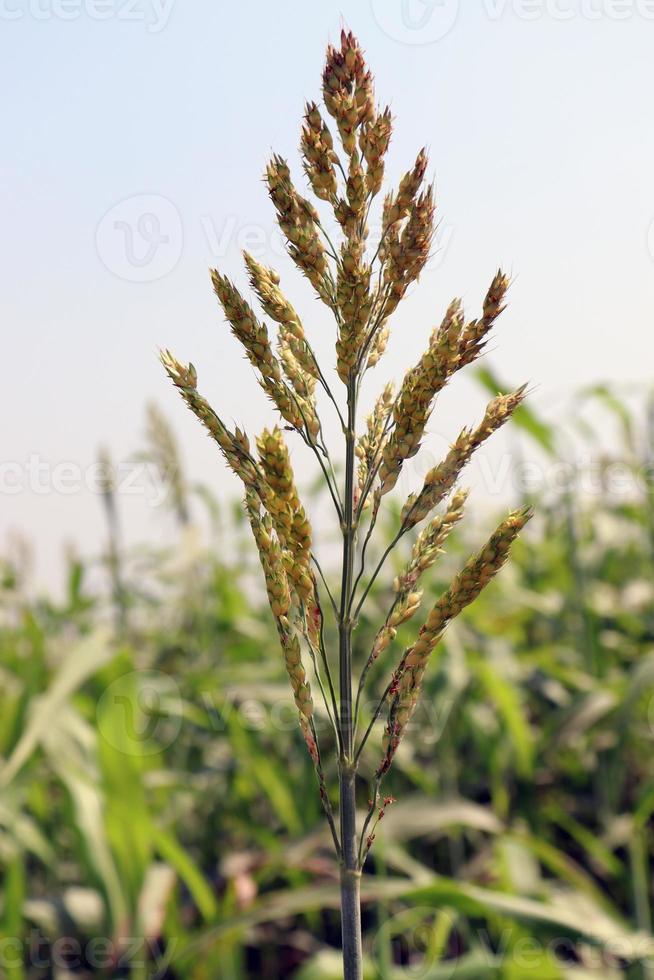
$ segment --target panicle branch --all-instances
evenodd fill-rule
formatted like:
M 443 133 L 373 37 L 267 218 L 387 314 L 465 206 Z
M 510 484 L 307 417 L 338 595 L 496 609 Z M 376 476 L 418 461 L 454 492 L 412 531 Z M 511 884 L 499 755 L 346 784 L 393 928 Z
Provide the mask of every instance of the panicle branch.
M 393 585 L 395 597 L 384 623 L 377 633 L 369 656 L 361 675 L 357 705 L 368 673 L 378 658 L 388 647 L 396 637 L 398 627 L 412 618 L 419 609 L 423 592 L 417 589 L 418 582 L 424 572 L 434 565 L 442 551 L 442 547 L 450 533 L 463 516 L 464 507 L 468 494 L 467 490 L 459 490 L 452 498 L 444 514 L 434 517 L 430 523 L 421 533 L 414 544 L 411 557 L 404 569 L 395 579 Z
M 353 237 L 345 240 L 342 247 L 337 280 L 336 300 L 340 318 L 340 327 L 336 346 L 338 375 L 344 383 L 348 384 L 357 365 L 364 339 L 373 301 L 370 289 L 371 267 L 365 258 L 364 241 L 360 238 Z
M 266 326 L 259 322 L 251 307 L 231 281 L 216 270 L 211 270 L 211 276 L 215 292 L 235 336 L 241 341 L 250 362 L 260 373 L 260 384 L 277 408 L 283 418 L 298 431 L 306 430 L 313 437 L 320 429 L 311 397 L 304 397 L 291 390 L 284 380 L 281 365 L 272 350 Z
M 381 491 L 384 495 L 395 486 L 404 462 L 418 453 L 427 422 L 431 414 L 435 397 L 456 369 L 458 357 L 458 338 L 464 321 L 459 300 L 453 300 L 439 328 L 432 333 L 428 348 L 419 361 L 406 375 L 393 411 L 394 426 L 384 449 L 380 472 Z
M 271 431 L 265 430 L 257 440 L 260 463 L 270 489 L 267 506 L 281 543 L 287 551 L 286 569 L 301 602 L 314 604 L 315 593 L 311 567 L 312 534 L 310 525 L 296 488 L 288 450 L 281 431 L 276 427 Z
M 417 703 L 426 667 L 433 651 L 439 642 L 447 625 L 468 605 L 473 602 L 506 562 L 511 545 L 532 515 L 530 509 L 523 509 L 511 513 L 498 527 L 481 551 L 469 560 L 450 586 L 433 607 L 415 642 L 405 653 L 394 675 L 389 694 L 390 702 L 388 722 L 384 738 L 385 753 L 378 771 L 379 776 L 387 771 Z
M 247 487 L 255 490 L 263 498 L 265 494 L 264 482 L 260 471 L 255 461 L 250 454 L 247 436 L 237 428 L 234 433 L 230 432 L 206 400 L 197 390 L 197 372 L 192 364 L 184 366 L 168 351 L 161 351 L 160 358 L 167 373 L 190 409 L 205 427 L 210 435 L 217 443 L 228 465 Z
M 305 109 L 304 124 L 301 137 L 301 147 L 305 173 L 316 196 L 320 199 L 335 204 L 338 186 L 336 171 L 336 166 L 340 167 L 340 162 L 334 148 L 333 137 L 315 102 L 308 102 Z
M 386 446 L 380 472 L 382 494 L 394 488 L 405 461 L 417 453 L 437 395 L 456 372 L 476 359 L 482 351 L 489 331 L 504 308 L 504 300 L 509 281 L 501 269 L 495 276 L 484 301 L 482 318 L 465 324 L 460 300 L 456 299 L 451 303 L 440 326 L 432 333 L 428 347 L 418 363 L 405 377 L 394 411 L 394 427 Z
M 352 888 L 376 830 L 364 837 L 373 818 L 382 819 L 390 797 L 378 808 L 380 786 L 416 705 L 426 666 L 448 623 L 477 597 L 506 561 L 512 543 L 531 515 L 526 509 L 509 514 L 479 553 L 472 557 L 431 610 L 415 642 L 405 652 L 357 750 L 356 732 L 361 694 L 369 670 L 419 608 L 422 600 L 421 577 L 437 560 L 451 531 L 462 518 L 467 492 L 458 490 L 418 536 L 409 559 L 393 582 L 393 600 L 362 671 L 353 710 L 352 637 L 362 607 L 387 558 L 402 536 L 430 514 L 453 490 L 472 454 L 507 420 L 524 399 L 525 388 L 492 399 L 478 427 L 463 429 L 441 463 L 429 470 L 420 491 L 410 496 L 401 512 L 401 526 L 370 576 L 366 569 L 366 553 L 385 495 L 395 488 L 405 463 L 419 451 L 437 396 L 455 374 L 482 354 L 490 331 L 504 307 L 509 278 L 499 269 L 487 291 L 480 318 L 466 322 L 460 300 L 453 300 L 419 360 L 405 375 L 398 394 L 389 383 L 377 400 L 361 435 L 356 434 L 361 378 L 380 360 L 389 339 L 389 319 L 430 258 L 435 228 L 435 187 L 426 181 L 427 155 L 423 148 L 395 191 L 386 194 L 381 213 L 381 235 L 376 249 L 370 247 L 368 223 L 373 199 L 381 192 L 393 125 L 390 109 L 375 106 L 372 76 L 354 34 L 343 30 L 338 45 L 329 45 L 322 80 L 323 101 L 335 135 L 315 101 L 306 103 L 300 141 L 303 168 L 313 194 L 332 209 L 340 239 L 333 242 L 315 206 L 295 188 L 287 161 L 275 153 L 266 168 L 265 181 L 290 257 L 336 320 L 336 370 L 346 389 L 347 405 L 339 405 L 315 356 L 299 315 L 281 290 L 278 274 L 244 251 L 249 283 L 265 315 L 277 326 L 275 339 L 233 282 L 215 269 L 210 272 L 216 296 L 260 383 L 288 427 L 299 434 L 316 455 L 335 507 L 343 537 L 340 599 L 336 602 L 312 547 L 312 530 L 297 489 L 288 448 L 280 426 L 264 429 L 252 454 L 247 436 L 237 428 L 231 432 L 198 391 L 195 367 L 181 364 L 167 350 L 161 356 L 164 367 L 190 409 L 198 417 L 245 488 L 245 504 L 306 745 L 317 772 L 320 794 L 337 851 L 345 869 L 344 889 Z M 340 774 L 340 840 L 333 817 L 313 714 L 313 698 L 301 654 L 305 644 L 334 731 Z M 355 775 L 361 753 L 385 705 L 388 709 L 383 758 L 375 774 L 374 791 L 357 853 Z M 319 384 L 336 408 L 345 439 L 345 470 L 342 494 L 318 415 L 316 397 Z M 314 565 L 323 580 L 337 621 L 339 704 L 334 689 Z M 346 975 L 360 977 L 360 949 L 354 924 L 345 920 L 351 969 Z M 361 520 L 373 500 L 363 546 L 358 547 Z M 367 579 L 361 598 L 357 590 L 365 572 Z
M 402 511 L 402 523 L 405 528 L 410 528 L 424 519 L 443 499 L 455 485 L 462 470 L 479 447 L 508 420 L 525 398 L 526 385 L 507 395 L 498 395 L 488 403 L 482 422 L 474 429 L 464 429 L 459 435 L 444 460 L 427 473 L 423 486 L 418 495 L 411 495 L 407 500 Z
M 323 74 L 323 96 L 326 108 L 336 122 L 344 150 L 350 156 L 356 151 L 356 133 L 361 125 L 372 120 L 375 114 L 372 76 L 366 65 L 361 47 L 352 32 L 341 31 L 340 48 L 329 45 L 327 51 L 326 62 Z
M 280 156 L 275 155 L 267 166 L 266 177 L 269 194 L 277 213 L 278 224 L 286 240 L 288 253 L 296 265 L 312 285 L 320 298 L 329 308 L 334 310 L 333 284 L 323 244 L 319 235 L 320 218 L 314 206 L 297 192 L 293 185 L 287 163 Z
M 356 454 L 359 461 L 357 473 L 358 497 L 364 495 L 372 472 L 382 448 L 388 420 L 393 407 L 395 389 L 393 383 L 389 382 L 385 387 L 375 404 L 372 412 L 368 415 L 366 423 L 366 431 L 357 439 Z M 363 506 L 368 506 L 370 501 L 366 500 Z
M 246 497 L 246 508 L 264 573 L 270 606 L 276 623 L 287 670 L 297 708 L 301 715 L 308 720 L 313 716 L 313 702 L 310 688 L 302 662 L 300 642 L 297 634 L 291 625 L 288 616 L 291 607 L 290 586 L 280 543 L 273 533 L 273 522 L 269 515 L 261 515 L 260 503 L 257 497 L 250 493 Z
M 294 308 L 281 291 L 279 284 L 279 276 L 275 271 L 260 264 L 247 251 L 243 252 L 251 285 L 257 296 L 265 313 L 277 324 L 300 368 L 315 381 L 320 377 L 314 356 L 308 343 L 302 323 Z

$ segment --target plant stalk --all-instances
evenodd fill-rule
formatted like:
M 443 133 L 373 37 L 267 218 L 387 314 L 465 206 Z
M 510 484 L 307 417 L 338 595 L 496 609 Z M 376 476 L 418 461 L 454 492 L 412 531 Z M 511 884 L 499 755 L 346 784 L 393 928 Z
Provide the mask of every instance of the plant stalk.
M 356 828 L 355 770 L 353 765 L 342 766 L 340 772 L 340 807 L 342 854 L 341 867 L 341 905 L 343 970 L 344 980 L 362 980 L 362 953 L 360 891 L 361 872 L 358 866 L 358 846 Z
M 343 517 L 343 559 L 339 624 L 339 660 L 341 755 L 339 763 L 339 807 L 341 838 L 341 909 L 344 980 L 362 980 L 362 953 L 360 895 L 360 876 L 356 823 L 356 764 L 354 760 L 354 737 L 352 689 L 352 625 L 350 610 L 354 568 L 356 533 L 354 521 L 354 487 L 356 400 L 356 384 L 352 380 L 348 386 L 348 415 L 346 432 L 345 487 Z

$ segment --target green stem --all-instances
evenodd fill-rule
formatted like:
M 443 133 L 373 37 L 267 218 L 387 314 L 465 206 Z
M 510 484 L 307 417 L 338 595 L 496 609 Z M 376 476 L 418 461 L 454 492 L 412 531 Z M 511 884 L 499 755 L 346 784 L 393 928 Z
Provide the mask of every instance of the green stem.
M 341 764 L 340 777 L 340 806 L 342 851 L 341 870 L 341 901 L 342 939 L 344 980 L 362 980 L 362 953 L 360 891 L 361 873 L 358 866 L 358 844 L 356 830 L 356 817 L 355 786 L 356 772 L 353 765 L 345 766 Z
M 353 758 L 354 742 L 352 699 L 352 624 L 350 613 L 356 541 L 356 528 L 354 520 L 354 481 L 355 459 L 356 381 L 352 379 L 348 385 L 348 417 L 345 435 L 346 441 L 345 484 L 343 519 L 343 558 L 339 624 L 339 660 L 341 755 L 339 762 L 339 807 L 341 838 L 341 910 L 344 980 L 362 980 L 362 954 L 360 896 L 360 872 L 358 864 L 358 843 L 356 829 L 356 769 Z

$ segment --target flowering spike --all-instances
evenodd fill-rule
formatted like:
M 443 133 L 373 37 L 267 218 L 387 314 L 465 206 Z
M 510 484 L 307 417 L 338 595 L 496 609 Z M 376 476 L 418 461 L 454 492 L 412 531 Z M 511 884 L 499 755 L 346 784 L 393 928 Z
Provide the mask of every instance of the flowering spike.
M 477 448 L 509 418 L 524 398 L 524 389 L 492 399 L 479 426 L 462 431 L 442 462 L 429 470 L 420 491 L 411 495 L 402 509 L 400 529 L 371 574 L 365 559 L 385 495 L 395 487 L 406 462 L 418 452 L 438 394 L 458 371 L 481 356 L 493 325 L 504 308 L 509 279 L 500 269 L 491 281 L 480 318 L 466 321 L 460 300 L 454 300 L 430 337 L 426 351 L 404 377 L 397 397 L 391 384 L 380 394 L 361 435 L 357 431 L 360 390 L 365 373 L 379 362 L 388 344 L 390 317 L 429 261 L 435 226 L 435 193 L 427 178 L 427 155 L 423 148 L 394 191 L 382 198 L 380 240 L 371 248 L 368 224 L 372 206 L 382 187 L 393 122 L 390 110 L 375 105 L 372 77 L 355 36 L 344 29 L 338 44 L 328 46 L 322 86 L 326 116 L 314 101 L 306 104 L 300 139 L 303 170 L 320 208 L 334 212 L 335 233 L 322 222 L 321 211 L 295 188 L 287 161 L 275 153 L 266 168 L 265 182 L 289 256 L 336 321 L 336 370 L 346 387 L 346 403 L 331 390 L 330 372 L 320 368 L 301 318 L 281 290 L 278 273 L 244 252 L 249 282 L 268 322 L 276 324 L 274 338 L 235 285 L 218 271 L 212 271 L 212 284 L 228 321 L 288 431 L 296 431 L 319 462 L 342 534 L 341 593 L 333 593 L 313 550 L 311 527 L 298 493 L 285 437 L 280 426 L 263 429 L 253 454 L 247 436 L 237 428 L 231 432 L 198 391 L 196 370 L 164 352 L 161 359 L 176 388 L 219 446 L 229 466 L 244 482 L 246 507 L 305 743 L 317 773 L 319 793 L 343 870 L 341 878 L 344 907 L 356 912 L 358 880 L 377 828 L 393 798 L 380 796 L 380 784 L 414 709 L 427 663 L 449 622 L 480 593 L 506 560 L 510 545 L 529 517 L 525 510 L 512 513 L 434 605 L 414 644 L 405 652 L 363 736 L 356 739 L 367 673 L 401 628 L 415 616 L 423 600 L 422 577 L 437 561 L 447 538 L 462 517 L 467 493 L 454 490 L 461 471 Z M 431 518 L 393 583 L 392 602 L 353 690 L 353 632 L 364 604 L 395 544 L 424 518 Z M 334 731 L 340 777 L 339 821 L 334 820 L 313 713 L 313 699 L 303 660 L 303 644 L 309 654 L 325 710 Z M 357 828 L 355 791 L 359 760 L 382 709 L 389 704 L 384 749 L 363 827 Z M 335 410 L 345 442 L 345 468 L 342 481 L 328 448 L 317 409 L 317 392 L 322 391 Z M 345 974 L 359 976 L 362 958 L 356 913 L 343 918 Z M 334 658 L 327 648 L 320 588 L 324 587 L 335 615 L 338 637 L 338 683 L 334 683 Z M 433 509 L 449 496 L 440 514 L 432 516 Z
M 465 465 L 469 462 L 475 450 L 506 422 L 525 398 L 526 384 L 510 395 L 498 395 L 488 403 L 482 422 L 473 430 L 463 429 L 443 462 L 432 468 L 427 474 L 421 492 L 407 501 L 402 512 L 402 519 L 404 526 L 411 527 L 423 520 L 451 490 Z
M 529 508 L 513 512 L 501 523 L 482 549 L 469 560 L 450 586 L 433 607 L 414 644 L 405 653 L 394 677 L 388 723 L 384 740 L 385 754 L 378 772 L 386 772 L 416 706 L 425 670 L 432 653 L 439 642 L 447 625 L 467 606 L 473 602 L 504 565 L 508 557 L 511 545 L 532 515 Z
M 213 439 L 217 442 L 226 461 L 235 474 L 240 477 L 246 487 L 253 488 L 261 495 L 264 491 L 262 476 L 255 462 L 249 454 L 245 437 L 237 428 L 236 433 L 230 432 L 206 400 L 197 390 L 197 374 L 192 364 L 185 366 L 178 362 L 169 351 L 161 351 L 160 358 L 166 371 L 188 406 L 205 427 Z

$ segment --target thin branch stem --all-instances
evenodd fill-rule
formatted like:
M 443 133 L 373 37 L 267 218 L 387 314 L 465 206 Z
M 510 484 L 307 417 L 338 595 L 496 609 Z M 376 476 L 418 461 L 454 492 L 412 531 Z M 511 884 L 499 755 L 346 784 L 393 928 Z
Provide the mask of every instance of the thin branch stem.
M 302 617 L 303 633 L 308 645 L 310 657 L 313 665 L 315 675 L 322 697 L 326 712 L 334 730 L 335 736 L 338 743 L 338 735 L 337 718 L 332 714 L 318 664 L 318 659 L 316 655 L 316 651 L 310 638 L 306 616 L 306 609 L 302 605 Z M 328 666 L 325 659 L 323 663 L 329 675 Z
M 407 529 L 403 524 L 383 553 L 355 609 L 353 617 L 354 620 L 358 619 L 359 613 L 387 558 Z
M 364 844 L 366 843 L 366 835 L 377 806 L 379 798 L 381 781 L 382 776 L 375 776 L 373 794 L 370 801 L 367 815 L 363 825 L 359 844 L 358 855 L 359 866 L 362 868 L 369 849 L 366 850 L 366 854 L 363 853 Z
M 317 225 L 323 235 L 331 250 L 331 256 L 338 265 L 339 260 L 336 248 L 321 221 L 318 221 Z
M 355 756 L 355 763 L 358 765 L 362 753 L 367 741 L 373 730 L 380 716 L 392 687 L 393 681 L 391 680 L 387 686 L 377 706 L 370 722 L 363 736 L 360 744 Z
M 320 625 L 318 641 L 318 647 L 325 671 L 332 704 L 333 715 L 335 723 L 335 731 L 337 743 L 340 751 L 341 745 L 341 735 L 338 720 L 338 705 L 331 672 L 328 661 L 324 639 L 324 617 L 317 584 L 317 581 L 315 584 L 315 598 L 316 604 L 320 618 Z
M 315 554 L 312 551 L 312 560 L 324 585 L 335 615 L 338 619 L 339 612 L 334 598 L 326 579 L 321 566 Z
M 307 446 L 314 452 L 323 473 L 339 519 L 342 522 L 343 517 L 342 512 L 342 506 L 336 485 L 332 484 L 332 480 L 323 460 L 322 455 L 328 460 L 331 467 L 331 461 L 327 450 L 323 441 L 322 445 L 317 444 L 311 436 L 308 424 L 300 403 L 294 390 L 289 386 L 288 390 L 295 403 L 302 420 L 304 427 L 304 432 L 300 429 L 296 429 Z
M 316 746 L 317 762 L 315 767 L 319 785 L 319 793 L 321 801 L 329 826 L 337 855 L 340 858 L 342 852 L 336 826 L 334 814 L 328 794 L 326 783 L 322 766 L 322 760 L 317 733 L 313 719 L 311 719 L 309 723 L 312 735 Z
M 385 550 L 356 608 L 353 619 L 356 621 L 363 605 L 376 579 L 388 556 L 399 541 L 411 528 L 408 522 L 414 511 L 420 498 L 416 497 L 408 511 L 404 517 L 399 529 L 389 545 Z
M 359 717 L 360 703 L 368 674 L 376 660 L 376 658 L 373 659 L 371 654 L 363 668 L 360 676 L 355 703 L 354 721 L 355 731 L 355 736 L 357 730 Z M 400 596 L 396 595 L 392 604 L 384 620 L 382 630 L 387 626 L 388 622 L 394 611 L 399 601 Z
M 358 585 L 365 570 L 365 558 L 367 547 L 375 527 L 378 514 L 381 497 L 377 497 L 373 509 L 368 529 L 364 541 L 361 554 L 359 571 L 353 585 L 351 602 L 353 601 Z
M 316 366 L 319 373 L 319 380 L 323 389 L 332 403 L 337 413 L 342 430 L 345 430 L 345 421 L 340 408 L 321 370 L 316 363 Z M 315 363 L 315 356 L 314 361 Z
M 343 515 L 342 504 L 336 486 L 332 484 L 332 480 L 319 451 L 317 447 L 311 443 L 308 444 L 314 447 L 314 453 L 318 461 L 326 481 L 339 521 L 343 522 Z

